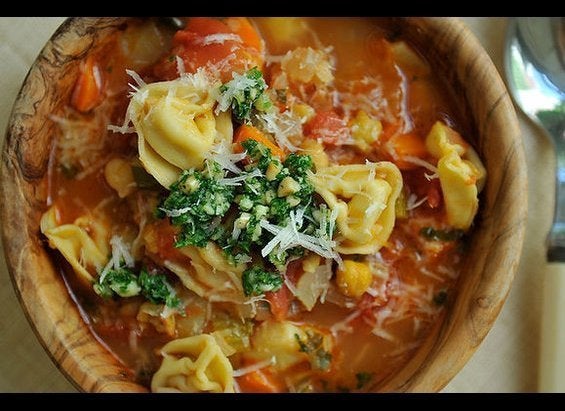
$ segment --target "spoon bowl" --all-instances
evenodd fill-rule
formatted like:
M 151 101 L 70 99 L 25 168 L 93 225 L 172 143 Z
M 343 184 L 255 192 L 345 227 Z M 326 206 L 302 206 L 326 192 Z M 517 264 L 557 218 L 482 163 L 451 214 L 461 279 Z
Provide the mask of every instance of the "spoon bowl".
M 555 147 L 557 158 L 556 189 L 556 204 L 553 224 L 548 239 L 548 261 L 565 261 L 565 19 L 560 17 L 523 17 L 510 20 L 506 44 L 505 67 L 508 87 L 517 106 L 550 137 Z
M 565 392 L 565 188 L 565 18 L 517 18 L 510 21 L 506 44 L 505 67 L 508 87 L 517 106 L 535 123 L 539 126 L 551 140 L 555 148 L 557 164 L 555 206 L 554 218 L 547 240 L 547 258 L 550 263 L 544 273 L 538 390 L 544 392 Z

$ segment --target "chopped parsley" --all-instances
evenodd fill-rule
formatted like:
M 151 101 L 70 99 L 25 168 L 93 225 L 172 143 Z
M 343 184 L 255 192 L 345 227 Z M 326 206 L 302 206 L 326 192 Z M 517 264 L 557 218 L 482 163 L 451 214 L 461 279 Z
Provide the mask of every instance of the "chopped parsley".
M 373 374 L 368 372 L 360 372 L 355 374 L 357 381 L 356 388 L 359 389 L 363 388 L 366 384 L 370 382 L 373 377 Z
M 266 292 L 273 292 L 279 290 L 283 283 L 283 279 L 280 273 L 266 271 L 257 266 L 254 266 L 244 271 L 242 277 L 242 283 L 245 295 L 248 296 L 255 295 L 260 295 Z
M 438 306 L 442 306 L 443 305 L 447 302 L 447 298 L 448 296 L 447 291 L 443 290 L 441 290 L 436 294 L 434 295 L 433 300 L 434 304 Z
M 219 108 L 222 112 L 231 107 L 233 117 L 237 122 L 241 123 L 250 121 L 252 109 L 257 111 L 264 112 L 272 107 L 272 103 L 268 96 L 264 93 L 267 87 L 261 71 L 256 66 L 242 75 L 234 72 L 232 80 L 220 86 Z
M 423 227 L 420 231 L 420 235 L 429 240 L 436 241 L 441 241 L 448 242 L 457 240 L 463 236 L 464 232 L 463 230 L 456 229 L 448 230 L 436 229 L 432 227 Z
M 160 218 L 169 217 L 173 225 L 181 227 L 181 231 L 175 242 L 176 247 L 191 245 L 205 247 L 208 241 L 215 238 L 221 233 L 221 229 L 217 223 L 216 218 L 221 218 L 227 213 L 234 198 L 234 186 L 221 184 L 220 180 L 226 175 L 217 162 L 205 160 L 205 166 L 202 171 L 188 170 L 183 171 L 180 177 L 170 188 L 170 194 L 159 204 L 156 215 Z
M 178 308 L 180 305 L 180 299 L 176 296 L 176 292 L 167 280 L 165 274 L 150 274 L 145 268 L 141 269 L 140 275 L 136 275 L 132 268 L 122 267 L 110 270 L 104 275 L 99 275 L 98 282 L 93 285 L 94 291 L 103 298 L 111 298 L 115 295 L 124 298 L 133 297 L 141 294 L 148 300 L 154 304 L 158 304 L 162 303 L 171 308 Z
M 337 253 L 333 251 L 336 214 L 330 212 L 326 204 L 314 196 L 314 189 L 308 175 L 315 170 L 311 156 L 292 153 L 282 161 L 273 155 L 268 147 L 252 139 L 241 142 L 246 154 L 246 162 L 239 165 L 244 170 L 237 173 L 226 169 L 216 162 L 207 158 L 201 171 L 192 169 L 183 171 L 177 181 L 171 185 L 169 194 L 160 202 L 156 212 L 157 218 L 169 218 L 171 224 L 180 228 L 175 240 L 175 247 L 193 246 L 204 247 L 211 241 L 221 248 L 231 263 L 253 262 L 253 256 L 261 255 L 265 257 L 266 265 L 251 264 L 242 279 L 245 295 L 260 295 L 265 292 L 278 290 L 282 284 L 282 279 L 276 271 L 284 271 L 289 260 L 299 258 L 307 249 L 328 258 L 334 258 Z
M 320 334 L 312 331 L 306 331 L 306 340 L 302 340 L 298 334 L 294 334 L 300 348 L 300 351 L 306 353 L 309 357 L 313 368 L 323 371 L 327 371 L 330 369 L 332 357 L 331 353 L 327 351 L 323 348 L 324 337 Z

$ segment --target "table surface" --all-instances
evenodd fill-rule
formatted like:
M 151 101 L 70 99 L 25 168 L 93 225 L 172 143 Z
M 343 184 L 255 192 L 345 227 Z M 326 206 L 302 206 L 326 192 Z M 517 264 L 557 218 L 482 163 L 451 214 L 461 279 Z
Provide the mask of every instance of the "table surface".
M 443 392 L 532 392 L 536 390 L 541 293 L 545 261 L 544 241 L 551 222 L 551 209 L 554 199 L 553 185 L 555 160 L 551 146 L 544 136 L 519 112 L 519 118 L 526 152 L 529 183 L 528 194 L 529 214 L 524 248 L 520 266 L 508 298 L 494 326 L 472 358 L 455 378 L 444 388 Z M 0 392 L 72 392 L 77 391 L 52 362 L 38 341 L 25 317 L 14 292 L 4 260 L 0 254 Z M 0 22 L 0 54 L 2 58 L 0 69 L 0 130 L 5 130 L 14 100 L 29 68 L 43 45 L 64 19 L 59 17 L 39 18 L 24 17 L 14 18 L 1 17 Z M 477 18 L 467 17 L 462 19 L 476 35 L 487 51 L 502 74 L 502 57 L 507 20 L 503 18 Z

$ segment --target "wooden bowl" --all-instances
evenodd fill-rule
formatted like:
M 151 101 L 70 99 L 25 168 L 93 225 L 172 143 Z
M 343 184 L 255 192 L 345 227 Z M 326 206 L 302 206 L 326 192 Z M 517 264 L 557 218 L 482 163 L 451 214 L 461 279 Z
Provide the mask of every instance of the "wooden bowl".
M 481 206 L 459 281 L 457 294 L 448 307 L 444 318 L 409 363 L 382 386 L 383 391 L 439 391 L 460 370 L 479 345 L 493 324 L 506 298 L 519 262 L 525 230 L 527 181 L 524 155 L 517 119 L 507 91 L 493 63 L 472 33 L 459 20 L 448 18 L 393 18 L 390 23 L 410 41 L 416 44 L 453 91 L 455 100 L 474 131 L 469 137 L 483 160 L 488 171 L 488 178 L 480 199 Z M 80 61 L 92 51 L 103 47 L 109 35 L 124 28 L 125 18 L 74 18 L 66 21 L 51 38 L 31 68 L 15 103 L 7 131 L 1 166 L 1 207 L 2 233 L 7 263 L 17 293 L 28 318 L 41 342 L 61 371 L 80 389 L 91 392 L 147 391 L 131 380 L 129 371 L 98 342 L 84 322 L 40 236 L 39 220 L 46 207 L 46 172 L 55 124 L 47 117 L 68 103 Z

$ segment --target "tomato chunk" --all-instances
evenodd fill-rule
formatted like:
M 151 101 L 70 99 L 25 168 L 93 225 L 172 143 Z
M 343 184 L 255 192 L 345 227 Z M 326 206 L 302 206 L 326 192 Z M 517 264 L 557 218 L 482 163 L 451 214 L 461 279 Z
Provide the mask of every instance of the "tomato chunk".
M 334 110 L 318 112 L 304 127 L 304 135 L 310 138 L 320 140 L 324 143 L 330 145 L 343 145 L 349 137 L 349 130 L 344 120 L 343 120 Z
M 154 67 L 154 76 L 164 80 L 171 80 L 178 77 L 177 57 L 181 58 L 184 64 L 184 68 L 187 73 L 194 73 L 200 67 L 210 67 L 218 71 L 223 82 L 229 81 L 232 77 L 232 71 L 242 73 L 255 66 L 262 68 L 264 61 L 264 54 L 263 40 L 247 18 L 230 18 L 222 20 L 213 18 L 194 17 L 189 19 L 186 28 L 177 32 L 173 38 L 171 53 Z

